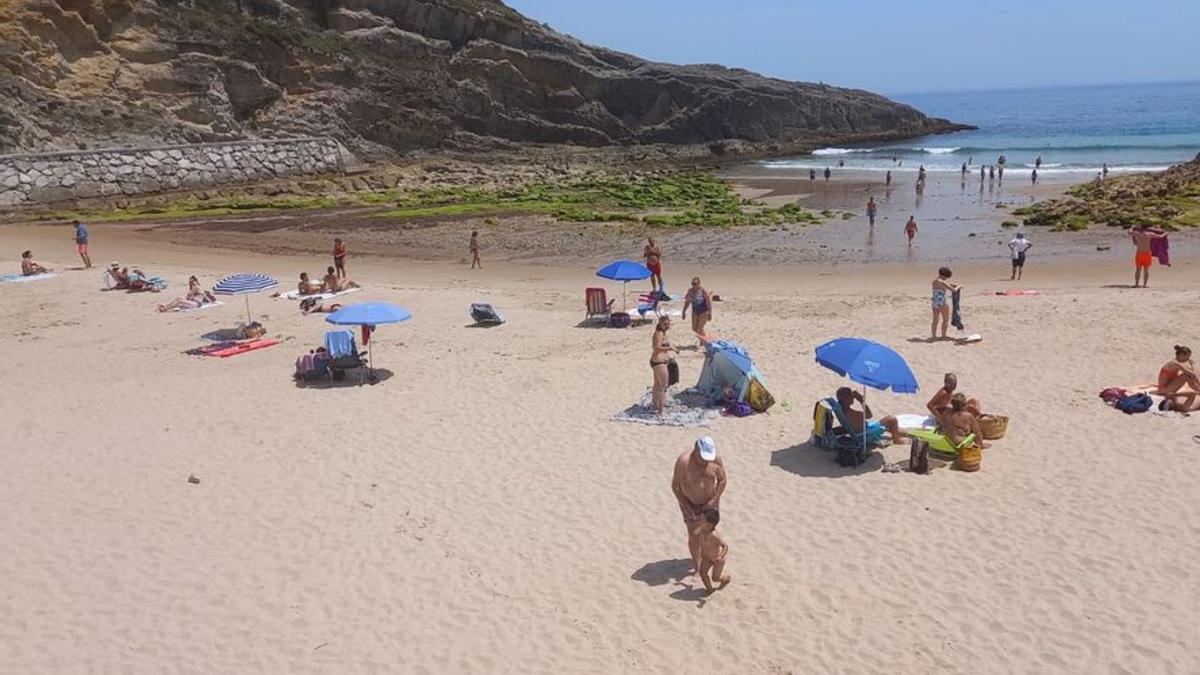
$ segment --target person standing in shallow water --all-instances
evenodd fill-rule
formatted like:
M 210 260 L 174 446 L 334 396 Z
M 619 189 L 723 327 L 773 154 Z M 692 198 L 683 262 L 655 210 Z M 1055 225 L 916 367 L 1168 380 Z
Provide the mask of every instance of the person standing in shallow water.
M 912 214 L 907 222 L 904 230 L 907 238 L 909 248 L 913 245 L 913 241 L 918 231 L 918 226 L 914 216 Z
M 816 177 L 816 174 L 815 169 L 810 168 L 809 173 L 809 177 L 810 181 L 815 181 Z
M 824 177 L 826 181 L 829 181 L 831 176 L 831 169 L 827 166 L 824 171 Z
M 890 187 L 892 180 L 892 171 L 888 170 L 885 177 L 885 187 Z
M 870 226 L 874 228 L 877 212 L 877 208 L 872 195 L 867 202 L 866 209 Z
M 1036 168 L 1031 171 L 1031 183 L 1036 186 L 1038 177 L 1038 171 Z

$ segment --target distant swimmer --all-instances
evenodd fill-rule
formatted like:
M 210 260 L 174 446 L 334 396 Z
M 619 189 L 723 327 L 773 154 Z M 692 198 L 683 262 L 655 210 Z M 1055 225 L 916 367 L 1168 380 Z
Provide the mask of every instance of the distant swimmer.
M 827 166 L 824 171 L 824 177 L 826 181 L 829 181 L 831 176 L 831 169 Z
M 844 159 L 839 159 L 838 164 L 839 167 L 844 167 Z
M 907 237 L 908 246 L 911 247 L 918 230 L 918 226 L 914 216 L 911 215 L 907 222 L 904 230 Z
M 1004 153 L 1000 154 L 998 158 L 997 163 L 1000 167 L 1003 167 L 1006 163 L 1006 157 Z
M 967 175 L 968 168 L 966 163 L 961 164 L 961 177 L 965 182 L 966 173 Z
M 985 168 L 982 164 L 980 167 L 980 179 L 981 183 L 984 181 L 986 173 Z
M 1036 186 L 1038 177 L 1038 171 L 1036 168 L 1032 170 L 1031 177 L 1031 183 Z
M 1109 170 L 1107 166 L 1107 163 L 1103 163 L 1101 175 L 1102 179 L 1106 179 L 1109 172 Z
M 867 214 L 869 219 L 869 223 L 872 228 L 875 224 L 877 209 L 876 204 L 872 195 L 868 201 L 866 207 Z
M 892 181 L 892 174 L 890 170 L 889 169 L 886 173 L 885 180 L 885 186 L 889 186 L 889 188 Z
M 810 181 L 815 180 L 816 176 L 816 174 L 815 169 L 810 168 L 809 175 L 809 177 Z
M 1040 169 L 1042 162 L 1042 158 L 1039 154 L 1035 160 L 1035 169 Z
M 967 162 L 968 166 L 972 165 L 973 161 L 973 157 L 971 156 L 969 156 Z
M 995 179 L 995 167 L 994 165 L 990 165 L 988 169 L 989 182 L 990 181 Z

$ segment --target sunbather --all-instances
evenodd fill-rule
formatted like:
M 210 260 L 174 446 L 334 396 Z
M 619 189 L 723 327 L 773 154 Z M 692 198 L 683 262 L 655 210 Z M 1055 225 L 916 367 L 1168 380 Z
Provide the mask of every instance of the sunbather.
M 188 290 L 188 296 L 199 295 L 201 298 L 201 304 L 217 302 L 216 297 L 209 291 L 202 289 L 197 277 L 193 275 L 189 277 Z
M 854 434 L 860 434 L 866 432 L 869 439 L 879 440 L 885 430 L 891 435 L 894 443 L 900 444 L 907 436 L 899 427 L 897 418 L 893 416 L 886 416 L 878 421 L 870 420 L 873 415 L 862 394 L 847 387 L 840 387 L 836 393 L 836 399 L 841 407 L 845 417 L 851 428 L 847 430 Z M 862 403 L 863 410 L 856 410 L 852 407 L 856 401 Z
M 120 266 L 119 262 L 113 261 L 110 265 L 109 269 L 107 273 L 113 281 L 115 289 L 125 289 L 129 288 L 129 271 L 127 267 L 123 268 Z
M 982 442 L 983 435 L 980 429 L 977 415 L 967 410 L 967 398 L 961 393 L 955 393 L 950 400 L 950 410 L 942 415 L 937 431 L 945 436 L 956 448 L 971 447 L 981 448 L 986 447 Z M 964 446 L 964 441 L 973 434 L 974 438 L 970 444 Z
M 306 314 L 319 313 L 332 313 L 341 309 L 343 305 L 340 303 L 331 303 L 327 305 L 321 302 L 316 298 L 308 298 L 301 301 L 300 306 L 302 313 Z
M 50 269 L 33 260 L 31 251 L 27 250 L 22 253 L 21 267 L 23 276 L 29 276 L 47 273 L 51 271 Z
M 349 289 L 361 287 L 355 282 L 345 278 L 339 279 L 336 275 L 334 266 L 327 267 L 327 273 L 324 278 L 322 283 L 321 292 L 339 293 Z
M 955 373 L 946 373 L 944 377 L 944 386 L 928 401 L 927 408 L 934 419 L 940 422 L 943 415 L 952 409 L 951 400 L 956 391 L 958 382 Z M 979 401 L 974 398 L 966 398 L 966 410 L 977 416 L 981 415 Z
M 297 288 L 299 294 L 305 296 L 318 294 L 322 292 L 323 286 L 315 282 L 310 281 L 309 276 L 306 272 L 302 272 L 299 278 L 299 282 Z
M 1155 393 L 1167 397 L 1171 402 L 1172 409 L 1192 409 L 1200 393 L 1200 381 L 1191 358 L 1192 354 L 1190 347 L 1179 345 L 1175 345 L 1175 358 L 1165 363 L 1160 369 Z

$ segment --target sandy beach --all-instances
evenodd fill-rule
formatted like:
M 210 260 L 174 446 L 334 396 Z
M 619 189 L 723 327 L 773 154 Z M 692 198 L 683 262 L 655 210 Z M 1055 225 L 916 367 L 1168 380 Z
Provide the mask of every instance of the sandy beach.
M 92 259 L 140 265 L 172 283 L 161 296 L 99 291 L 99 268 L 2 288 L 0 345 L 9 359 L 5 386 L 0 571 L 0 672 L 638 672 L 1187 673 L 1200 671 L 1200 522 L 1197 417 L 1125 416 L 1100 404 L 1101 388 L 1150 381 L 1177 343 L 1192 344 L 1200 267 L 1185 254 L 1168 270 L 1155 266 L 1150 290 L 1131 290 L 1128 235 L 1104 229 L 1033 250 L 1023 284 L 1011 284 L 1004 254 L 949 258 L 966 290 L 964 319 L 980 344 L 927 343 L 932 255 L 864 263 L 849 255 L 811 264 L 786 252 L 754 266 L 754 249 L 785 234 L 765 227 L 728 235 L 730 258 L 721 265 L 718 233 L 686 232 L 664 236 L 667 280 L 676 288 L 695 273 L 721 297 L 711 329 L 749 348 L 779 403 L 766 415 L 719 419 L 707 430 L 632 425 L 610 420 L 649 387 L 650 329 L 582 329 L 584 286 L 600 285 L 593 260 L 636 255 L 642 232 L 616 232 L 559 258 L 484 236 L 485 270 L 468 271 L 462 223 L 433 260 L 358 251 L 365 233 L 350 232 L 350 276 L 366 286 L 354 299 L 392 301 L 413 310 L 413 321 L 380 329 L 371 347 L 384 381 L 373 387 L 298 388 L 291 379 L 294 358 L 317 345 L 328 325 L 284 300 L 255 295 L 250 308 L 282 345 L 224 360 L 185 355 L 207 333 L 245 320 L 241 298 L 196 313 L 159 315 L 153 305 L 175 297 L 193 272 L 208 286 L 228 272 L 263 271 L 285 282 L 328 265 L 326 255 L 271 247 L 296 231 L 207 233 L 123 223 L 92 226 Z M 898 349 L 914 368 L 922 391 L 913 396 L 868 392 L 875 414 L 920 412 L 948 370 L 990 411 L 1011 416 L 1009 434 L 985 452 L 981 473 L 884 474 L 882 464 L 908 459 L 908 446 L 892 446 L 858 469 L 840 468 L 827 452 L 807 446 L 814 402 L 847 382 L 812 362 L 815 346 L 844 334 L 876 339 Z M 730 474 L 720 527 L 730 545 L 730 587 L 709 597 L 685 581 L 687 544 L 670 485 L 672 462 L 701 432 L 713 435 Z M 66 226 L 0 226 L 0 267 L 11 272 L 25 247 L 54 267 L 76 266 Z M 481 298 L 493 302 L 510 321 L 495 329 L 469 328 L 468 305 Z M 808 228 L 795 237 L 860 237 L 857 219 Z M 683 385 L 695 383 L 704 353 L 686 348 L 680 356 Z M 332 229 L 294 238 L 323 252 Z M 903 218 L 888 213 L 895 230 L 875 245 L 896 247 Z M 1039 289 L 1037 297 L 997 297 L 994 290 Z M 672 334 L 677 346 L 695 344 L 681 325 Z M 1095 237 L 1112 241 L 1112 251 L 1095 252 Z

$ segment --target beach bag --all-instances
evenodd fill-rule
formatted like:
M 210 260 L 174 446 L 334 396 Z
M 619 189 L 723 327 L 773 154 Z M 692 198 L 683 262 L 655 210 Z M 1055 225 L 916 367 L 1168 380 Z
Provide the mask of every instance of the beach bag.
M 751 378 L 749 384 L 747 391 L 746 400 L 754 411 L 759 412 L 764 412 L 774 405 L 775 401 L 773 397 L 761 383 L 755 378 Z
M 728 415 L 741 418 L 754 414 L 754 410 L 746 403 L 737 401 L 731 401 L 724 407 L 724 412 Z
M 610 315 L 609 323 L 610 327 L 617 328 L 625 328 L 630 326 L 632 322 L 631 316 L 626 313 L 614 313 Z
M 1127 414 L 1143 413 L 1149 410 L 1153 404 L 1151 397 L 1145 393 L 1137 393 L 1120 398 L 1116 403 L 1114 407 Z
M 967 448 L 960 448 L 953 466 L 954 469 L 964 472 L 975 472 L 980 470 L 982 457 L 982 449 L 977 447 L 972 446 Z
M 909 464 L 909 471 L 919 474 L 928 474 L 930 470 L 929 461 L 929 444 L 923 440 L 913 437 L 911 440 Z
M 982 414 L 978 419 L 979 426 L 984 440 L 998 440 L 1003 438 L 1006 434 L 1009 418 L 1003 415 Z
M 669 360 L 667 365 L 668 369 L 668 386 L 673 386 L 679 383 L 680 377 L 679 367 L 675 359 Z
M 870 449 L 862 447 L 861 443 L 853 443 L 853 437 L 847 437 L 853 444 L 843 444 L 839 445 L 836 455 L 836 460 L 839 465 L 843 467 L 856 467 L 865 463 L 870 453 Z
M 257 338 L 265 335 L 265 329 L 259 322 L 254 322 L 249 325 L 244 327 L 241 331 L 242 337 L 245 339 Z
M 486 325 L 496 325 L 503 324 L 505 320 L 493 307 L 491 304 L 482 302 L 471 303 L 470 310 L 470 314 L 472 318 L 477 324 Z

